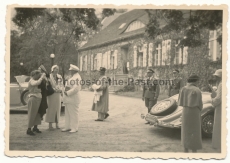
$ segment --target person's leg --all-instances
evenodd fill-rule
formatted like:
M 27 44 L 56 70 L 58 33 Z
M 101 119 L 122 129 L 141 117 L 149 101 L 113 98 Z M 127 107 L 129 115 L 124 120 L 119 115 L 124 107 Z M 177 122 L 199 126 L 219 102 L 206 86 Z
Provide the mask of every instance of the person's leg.
M 148 109 L 149 105 L 149 98 L 145 98 L 145 105 Z
M 71 130 L 70 129 L 70 117 L 69 108 L 69 104 L 65 104 L 65 128 L 61 130 L 64 132 L 67 131 Z
M 98 112 L 98 121 L 103 121 L 105 117 L 105 114 L 103 113 Z
M 197 150 L 192 150 L 193 153 L 197 153 Z
M 58 123 L 57 116 L 57 112 L 55 118 L 56 125 L 56 129 L 60 129 Z
M 36 135 L 32 132 L 31 128 L 28 128 L 26 134 L 27 132 L 27 135 L 33 136 Z
M 188 148 L 184 148 L 184 152 L 186 153 L 190 152 L 188 150 Z
M 49 122 L 49 130 L 53 130 L 54 129 L 52 125 L 52 122 Z
M 77 105 L 75 104 L 76 105 L 72 105 L 68 108 L 71 108 L 69 109 L 70 115 L 70 127 L 71 131 L 69 132 L 77 132 L 78 130 L 78 103 Z
M 104 120 L 105 118 L 106 120 L 109 116 L 108 112 L 107 114 L 106 112 Z
M 149 100 L 149 104 L 148 111 L 149 113 L 153 107 L 157 102 L 157 99 L 153 99 Z
M 32 132 L 31 128 L 34 126 L 37 114 L 37 111 L 39 107 L 38 102 L 40 101 L 35 99 L 37 98 L 33 97 L 30 97 L 28 101 L 28 128 L 26 133 L 29 135 L 33 136 L 36 135 Z
M 149 102 L 150 102 L 149 98 L 145 98 L 145 105 L 147 108 L 148 110 L 148 114 L 149 112 Z M 148 122 L 144 123 L 147 124 L 151 124 Z
M 33 132 L 40 133 L 42 133 L 38 128 L 36 124 L 33 129 Z

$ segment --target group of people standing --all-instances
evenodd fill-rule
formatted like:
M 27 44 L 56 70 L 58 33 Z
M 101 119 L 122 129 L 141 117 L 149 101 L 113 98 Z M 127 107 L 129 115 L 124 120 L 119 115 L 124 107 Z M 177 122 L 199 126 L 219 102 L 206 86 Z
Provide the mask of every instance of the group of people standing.
M 58 74 L 59 68 L 57 65 L 52 66 L 50 75 L 47 71 L 43 65 L 42 64 L 38 69 L 31 72 L 31 78 L 29 82 L 28 83 L 29 97 L 28 104 L 28 125 L 27 134 L 32 136 L 35 135 L 34 132 L 39 133 L 41 133 L 37 126 L 41 124 L 41 120 L 43 120 L 43 117 L 46 113 L 45 120 L 48 124 L 49 122 L 49 130 L 53 130 L 54 129 L 52 125 L 52 123 L 56 123 L 56 128 L 59 129 L 59 125 L 58 124 L 60 115 L 61 103 L 62 84 L 61 83 L 62 79 L 61 75 Z
M 63 103 L 65 106 L 65 125 L 61 132 L 67 132 L 74 133 L 78 131 L 78 112 L 80 101 L 80 94 L 81 86 L 80 81 L 82 80 L 79 74 L 79 69 L 77 66 L 70 64 L 69 72 L 71 76 L 65 83 L 65 86 L 61 75 L 58 74 L 60 68 L 56 65 L 52 66 L 50 75 L 42 64 L 38 69 L 31 72 L 31 78 L 28 84 L 29 95 L 28 106 L 28 125 L 27 134 L 33 136 L 37 133 L 41 133 L 37 126 L 40 125 L 44 115 L 45 115 L 45 121 L 50 124 L 48 130 L 54 130 L 52 124 L 55 123 L 56 125 L 56 129 L 60 129 L 59 126 L 59 121 L 61 109 L 61 99 L 63 99 Z M 100 98 L 95 102 L 93 102 L 92 110 L 98 112 L 98 117 L 95 121 L 102 121 L 109 116 L 108 111 L 108 83 L 107 78 L 105 75 L 106 68 L 101 67 L 99 73 L 100 71 L 100 79 L 99 77 L 100 84 L 95 91 L 97 92 L 101 92 Z
M 201 117 L 201 111 L 203 107 L 202 96 L 201 90 L 197 86 L 200 77 L 195 74 L 190 75 L 187 80 L 187 83 L 184 87 L 183 81 L 181 77 L 179 77 L 179 70 L 173 70 L 173 79 L 172 83 L 169 87 L 169 91 L 168 95 L 170 97 L 176 94 L 179 94 L 178 99 L 178 105 L 183 107 L 182 116 L 181 137 L 181 141 L 184 148 L 184 152 L 189 152 L 190 149 L 194 154 L 198 150 L 202 148 Z M 214 114 L 214 119 L 212 139 L 212 147 L 216 149 L 221 150 L 221 103 L 222 97 L 221 99 L 222 87 L 222 69 L 218 69 L 213 75 L 217 84 L 217 90 L 214 90 L 210 84 L 209 86 L 212 91 L 210 100 L 211 99 L 210 103 L 212 104 L 215 109 Z M 157 103 L 157 99 L 159 95 L 159 85 L 153 84 L 145 84 L 143 88 L 143 94 L 142 98 L 145 102 L 145 105 L 148 109 L 149 113 L 153 106 Z M 153 77 L 155 72 L 151 69 L 148 69 L 147 72 L 149 83 L 153 83 L 154 80 L 157 80 Z M 145 123 L 149 125 L 149 122 Z
M 199 82 L 199 77 L 196 75 L 192 75 L 188 78 L 187 82 L 188 82 L 186 86 L 182 88 L 179 94 L 178 103 L 178 105 L 183 107 L 182 120 L 182 130 L 181 134 L 182 138 L 182 143 L 185 153 L 192 149 L 192 152 L 198 152 L 196 151 L 202 148 L 201 124 L 201 111 L 203 107 L 202 99 L 202 95 L 200 90 L 197 86 L 198 80 Z M 215 78 L 216 83 L 217 81 L 217 90 L 214 90 L 209 84 L 211 91 L 212 89 L 211 98 L 211 103 L 215 109 L 214 114 L 214 120 L 212 138 L 212 147 L 220 151 L 221 149 L 221 105 L 222 97 L 221 99 L 222 89 L 222 69 L 217 69 L 213 75 Z

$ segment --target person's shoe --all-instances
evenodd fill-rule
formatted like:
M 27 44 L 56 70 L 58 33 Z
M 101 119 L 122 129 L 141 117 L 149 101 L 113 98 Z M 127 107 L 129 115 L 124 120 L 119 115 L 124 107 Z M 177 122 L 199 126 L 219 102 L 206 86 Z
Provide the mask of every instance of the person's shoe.
M 102 121 L 104 120 L 98 119 L 94 120 L 97 121 Z
M 26 134 L 27 132 L 27 135 L 34 136 L 36 135 L 30 130 L 27 130 Z
M 109 117 L 109 114 L 107 113 L 106 112 L 105 119 Z
M 68 132 L 73 133 L 78 132 L 78 130 L 71 130 Z
M 48 130 L 53 131 L 55 129 L 53 127 L 49 127 Z
M 60 131 L 65 132 L 72 130 L 70 129 L 65 129 L 65 128 Z
M 150 124 L 150 122 L 146 122 L 145 124 Z
M 38 133 L 43 133 L 37 128 L 33 128 L 33 130 L 31 131 Z

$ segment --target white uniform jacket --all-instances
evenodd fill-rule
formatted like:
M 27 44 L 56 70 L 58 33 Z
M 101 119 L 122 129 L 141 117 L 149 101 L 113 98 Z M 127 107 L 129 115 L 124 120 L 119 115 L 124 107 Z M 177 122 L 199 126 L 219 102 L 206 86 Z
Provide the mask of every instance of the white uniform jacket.
M 79 104 L 80 102 L 80 98 L 79 91 L 81 90 L 81 86 L 80 82 L 81 80 L 81 76 L 77 73 L 75 74 L 69 79 L 68 80 L 65 84 L 65 88 L 64 92 L 66 89 L 67 97 L 64 93 L 63 95 L 63 97 L 64 95 L 63 100 L 64 105 L 65 103 L 70 104 Z

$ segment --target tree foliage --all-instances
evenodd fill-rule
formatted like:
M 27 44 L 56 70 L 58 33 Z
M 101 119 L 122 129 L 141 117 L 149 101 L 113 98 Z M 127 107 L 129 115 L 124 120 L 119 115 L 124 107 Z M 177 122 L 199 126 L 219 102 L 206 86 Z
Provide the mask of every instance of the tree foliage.
M 114 15 L 115 11 L 116 12 L 118 11 L 115 9 L 105 8 L 104 10 L 103 8 L 102 15 L 102 19 L 106 17 L 108 17 L 112 15 Z
M 178 33 L 183 33 L 183 41 L 180 43 L 184 45 L 184 46 L 195 47 L 200 46 L 203 42 L 204 44 L 204 40 L 202 40 L 202 35 L 201 31 L 204 29 L 214 30 L 219 29 L 221 29 L 222 25 L 222 14 L 223 14 L 221 10 L 152 10 L 146 9 L 147 14 L 148 13 L 149 17 L 149 21 L 147 25 L 146 32 L 147 33 L 149 38 L 155 38 L 160 35 L 167 34 L 171 32 Z M 218 42 L 221 43 L 222 38 L 221 34 L 218 38 Z
M 51 62 L 49 57 L 51 53 L 55 53 L 55 64 L 59 64 L 62 75 L 65 75 L 65 73 L 68 68 L 70 63 L 77 65 L 78 63 L 78 54 L 77 50 L 85 34 L 86 36 L 88 31 L 92 31 L 97 29 L 100 22 L 95 13 L 95 9 L 91 8 L 16 8 L 16 14 L 12 21 L 19 27 L 18 36 L 19 41 L 17 41 L 13 30 L 11 34 L 15 36 L 11 40 L 11 45 L 17 42 L 17 46 L 12 46 L 11 55 L 17 52 L 17 55 L 20 59 L 12 57 L 12 61 L 18 66 L 22 61 L 25 67 L 30 71 L 37 68 L 40 64 L 44 64 L 47 69 L 50 69 L 51 65 Z M 12 69 L 13 72 L 16 69 Z

